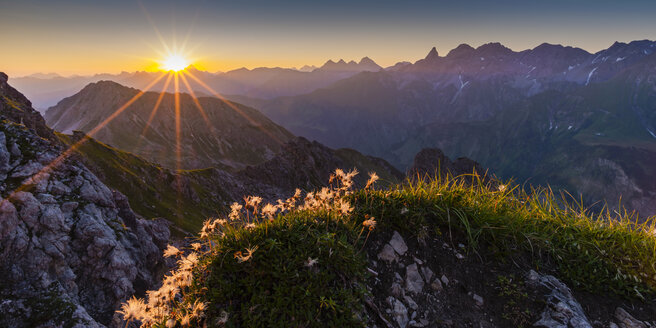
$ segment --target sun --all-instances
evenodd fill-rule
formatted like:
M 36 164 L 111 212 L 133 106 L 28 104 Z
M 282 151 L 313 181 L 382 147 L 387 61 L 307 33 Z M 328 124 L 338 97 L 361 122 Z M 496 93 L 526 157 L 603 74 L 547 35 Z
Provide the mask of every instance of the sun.
M 175 71 L 175 72 L 183 70 L 189 65 L 189 61 L 180 55 L 175 54 L 169 56 L 162 62 L 161 69 L 165 70 L 166 71 Z

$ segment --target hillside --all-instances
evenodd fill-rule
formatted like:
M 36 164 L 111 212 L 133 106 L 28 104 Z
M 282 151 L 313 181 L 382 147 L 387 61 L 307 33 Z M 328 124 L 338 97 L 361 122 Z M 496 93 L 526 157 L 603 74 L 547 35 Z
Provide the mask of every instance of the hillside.
M 216 98 L 200 97 L 197 104 L 189 94 L 180 94 L 180 169 L 193 169 L 216 167 L 237 170 L 249 165 L 259 164 L 274 157 L 280 150 L 283 144 L 293 138 L 292 134 L 269 120 L 256 110 L 239 104 L 227 103 Z M 127 110 L 97 132 L 94 137 L 103 142 L 123 150 L 129 151 L 169 168 L 177 169 L 177 146 L 175 98 L 173 94 L 164 94 L 160 100 L 158 92 L 147 92 L 127 108 Z M 62 100 L 58 105 L 49 109 L 45 115 L 46 121 L 53 129 L 65 133 L 70 133 L 76 129 L 88 133 L 140 92 L 110 81 L 101 81 L 87 86 L 77 94 Z M 157 111 L 153 116 L 153 108 L 160 101 Z
M 324 185 L 332 171 L 338 167 L 346 167 L 364 172 L 380 172 L 382 186 L 393 184 L 403 179 L 403 175 L 384 161 L 347 149 L 333 150 L 319 144 L 302 139 L 294 140 L 283 146 L 281 153 L 269 161 L 256 166 L 250 166 L 241 171 L 233 173 L 216 168 L 209 168 L 198 170 L 184 170 L 178 175 L 173 171 L 135 155 L 112 147 L 90 138 L 75 150 L 82 160 L 104 183 L 126 195 L 133 210 L 144 218 L 164 218 L 174 224 L 171 228 L 176 236 L 182 236 L 198 231 L 207 218 L 223 214 L 228 211 L 229 203 L 249 195 L 257 194 L 268 200 L 291 196 L 296 189 L 313 190 Z M 80 133 L 70 136 L 57 133 L 58 138 L 66 145 L 72 145 L 84 136 Z M 356 180 L 357 184 L 363 186 L 365 182 L 364 178 Z

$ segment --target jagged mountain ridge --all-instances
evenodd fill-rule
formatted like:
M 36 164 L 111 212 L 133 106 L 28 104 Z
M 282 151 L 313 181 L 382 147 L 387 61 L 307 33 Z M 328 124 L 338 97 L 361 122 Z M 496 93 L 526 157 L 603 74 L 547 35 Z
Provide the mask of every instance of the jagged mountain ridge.
M 211 97 L 199 97 L 198 102 L 202 108 L 202 112 L 189 94 L 180 94 L 181 156 L 180 169 L 199 169 L 213 166 L 232 169 L 240 169 L 247 165 L 258 164 L 272 158 L 281 149 L 282 145 L 293 137 L 288 131 L 272 122 L 256 110 L 236 103 L 227 102 Z M 174 94 L 164 94 L 159 107 L 150 124 L 148 122 L 159 96 L 157 92 L 147 92 L 132 104 L 127 109 L 94 135 L 98 140 L 124 150 L 133 152 L 169 168 L 178 168 L 175 103 Z M 141 91 L 126 87 L 114 82 L 102 81 L 89 85 L 77 94 L 67 98 L 48 110 L 45 116 L 49 125 L 56 130 L 65 133 L 70 133 L 75 130 L 89 132 L 111 115 L 120 107 Z M 148 129 L 141 135 L 148 125 Z
M 368 57 L 363 57 L 358 63 L 352 60 L 347 63 L 347 62 L 341 59 L 336 62 L 332 60 L 328 60 L 325 64 L 321 66 L 318 70 L 323 71 L 334 71 L 349 72 L 378 71 L 383 68 L 377 64 L 371 59 Z
M 367 57 L 363 57 L 359 63 L 349 63 L 339 64 L 329 61 L 321 67 L 305 66 L 299 70 L 276 67 L 272 68 L 262 67 L 252 69 L 242 68 L 224 72 L 211 73 L 199 70 L 192 66 L 188 67 L 187 71 L 203 81 L 216 92 L 227 95 L 236 95 L 259 98 L 270 98 L 303 94 L 331 84 L 336 81 L 349 77 L 362 71 L 377 71 L 382 68 Z M 17 78 L 12 78 L 11 84 L 32 99 L 38 109 L 43 111 L 49 107 L 55 105 L 59 100 L 74 94 L 90 83 L 106 80 L 111 80 L 124 85 L 141 89 L 145 87 L 162 72 L 141 72 L 123 72 L 119 74 L 99 74 L 92 76 L 73 76 L 69 77 L 53 76 L 29 76 Z M 189 82 L 195 92 L 211 93 L 204 87 L 189 77 Z M 164 80 L 154 86 L 152 90 L 162 90 L 164 86 Z M 172 84 L 166 91 L 175 92 Z
M 320 141 L 331 147 L 348 147 L 386 159 L 400 169 L 408 168 L 414 155 L 424 147 L 442 148 L 449 157 L 471 157 L 503 177 L 513 177 L 539 184 L 549 184 L 589 196 L 590 201 L 606 200 L 615 207 L 621 194 L 624 204 L 647 215 L 656 213 L 654 198 L 656 187 L 651 182 L 656 174 L 648 165 L 656 148 L 656 110 L 654 106 L 656 78 L 656 41 L 635 41 L 630 43 L 616 43 L 609 48 L 594 54 L 575 48 L 544 44 L 530 50 L 515 52 L 495 42 L 475 48 L 463 44 L 442 57 L 433 48 L 424 59 L 384 71 L 362 73 L 306 95 L 252 101 L 263 113 L 296 134 Z M 247 105 L 251 99 L 241 99 Z

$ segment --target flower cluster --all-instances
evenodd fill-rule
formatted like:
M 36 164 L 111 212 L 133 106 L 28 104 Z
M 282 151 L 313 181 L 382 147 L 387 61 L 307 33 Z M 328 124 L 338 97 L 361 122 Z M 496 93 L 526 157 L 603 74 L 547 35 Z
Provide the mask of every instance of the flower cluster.
M 243 205 L 236 202 L 231 205 L 227 218 L 211 218 L 205 221 L 200 233 L 199 240 L 190 244 L 191 249 L 188 255 L 170 244 L 164 252 L 165 257 L 178 258 L 176 269 L 164 277 L 162 287 L 157 290 L 148 291 L 146 300 L 133 297 L 125 302 L 118 313 L 122 314 L 127 326 L 132 322 L 139 322 L 141 327 L 165 326 L 169 327 L 198 325 L 204 316 L 206 304 L 198 301 L 190 291 L 194 278 L 194 272 L 199 269 L 200 258 L 213 253 L 213 239 L 223 237 L 225 228 L 229 225 L 249 230 L 274 221 L 277 215 L 296 210 L 323 210 L 343 217 L 352 214 L 353 208 L 344 196 L 351 194 L 354 183 L 353 179 L 358 173 L 357 169 L 348 172 L 338 169 L 330 177 L 329 186 L 314 192 L 308 192 L 303 199 L 301 189 L 296 189 L 294 195 L 285 200 L 278 199 L 275 203 L 264 203 L 262 198 L 257 196 L 245 196 Z M 234 253 L 235 260 L 239 263 L 249 262 L 259 247 L 254 246 Z M 376 225 L 374 217 L 366 216 L 362 230 L 368 229 L 367 238 Z M 379 178 L 375 173 L 371 173 L 365 188 L 369 189 Z M 228 320 L 228 313 L 224 312 L 216 323 L 223 324 Z M 305 266 L 312 267 L 317 263 L 317 259 L 308 258 Z
M 185 292 L 189 289 L 193 281 L 193 272 L 199 261 L 198 253 L 192 252 L 185 256 L 178 248 L 169 245 L 164 253 L 164 257 L 177 257 L 178 268 L 164 277 L 162 286 L 157 290 L 147 291 L 147 301 L 133 297 L 123 304 L 119 312 L 127 322 L 126 327 L 133 321 L 141 323 L 140 327 L 148 327 L 159 326 L 174 327 L 179 324 L 184 327 L 188 327 L 203 318 L 206 304 L 197 300 L 190 301 Z

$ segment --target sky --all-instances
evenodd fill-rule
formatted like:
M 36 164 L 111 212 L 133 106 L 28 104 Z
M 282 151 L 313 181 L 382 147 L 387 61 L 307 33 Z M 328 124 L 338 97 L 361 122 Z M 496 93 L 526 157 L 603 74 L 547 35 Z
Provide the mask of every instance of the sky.
M 167 47 L 183 53 L 200 69 L 211 71 L 225 71 L 242 67 L 300 67 L 307 64 L 320 66 L 328 59 L 358 60 L 366 55 L 384 67 L 400 61 L 415 61 L 424 57 L 434 45 L 442 56 L 462 42 L 476 47 L 487 42 L 500 42 L 516 51 L 532 48 L 544 42 L 575 46 L 593 52 L 609 47 L 615 41 L 626 42 L 643 39 L 656 40 L 656 1 L 557 0 L 543 1 L 488 0 L 430 1 L 413 0 L 397 1 L 379 0 L 375 1 L 337 0 L 328 2 L 312 1 L 216 0 L 212 1 L 190 0 L 185 1 L 121 0 L 108 1 L 50 0 L 0 0 L 0 70 L 12 76 L 55 72 L 63 75 L 105 73 L 142 70 L 157 70 Z

